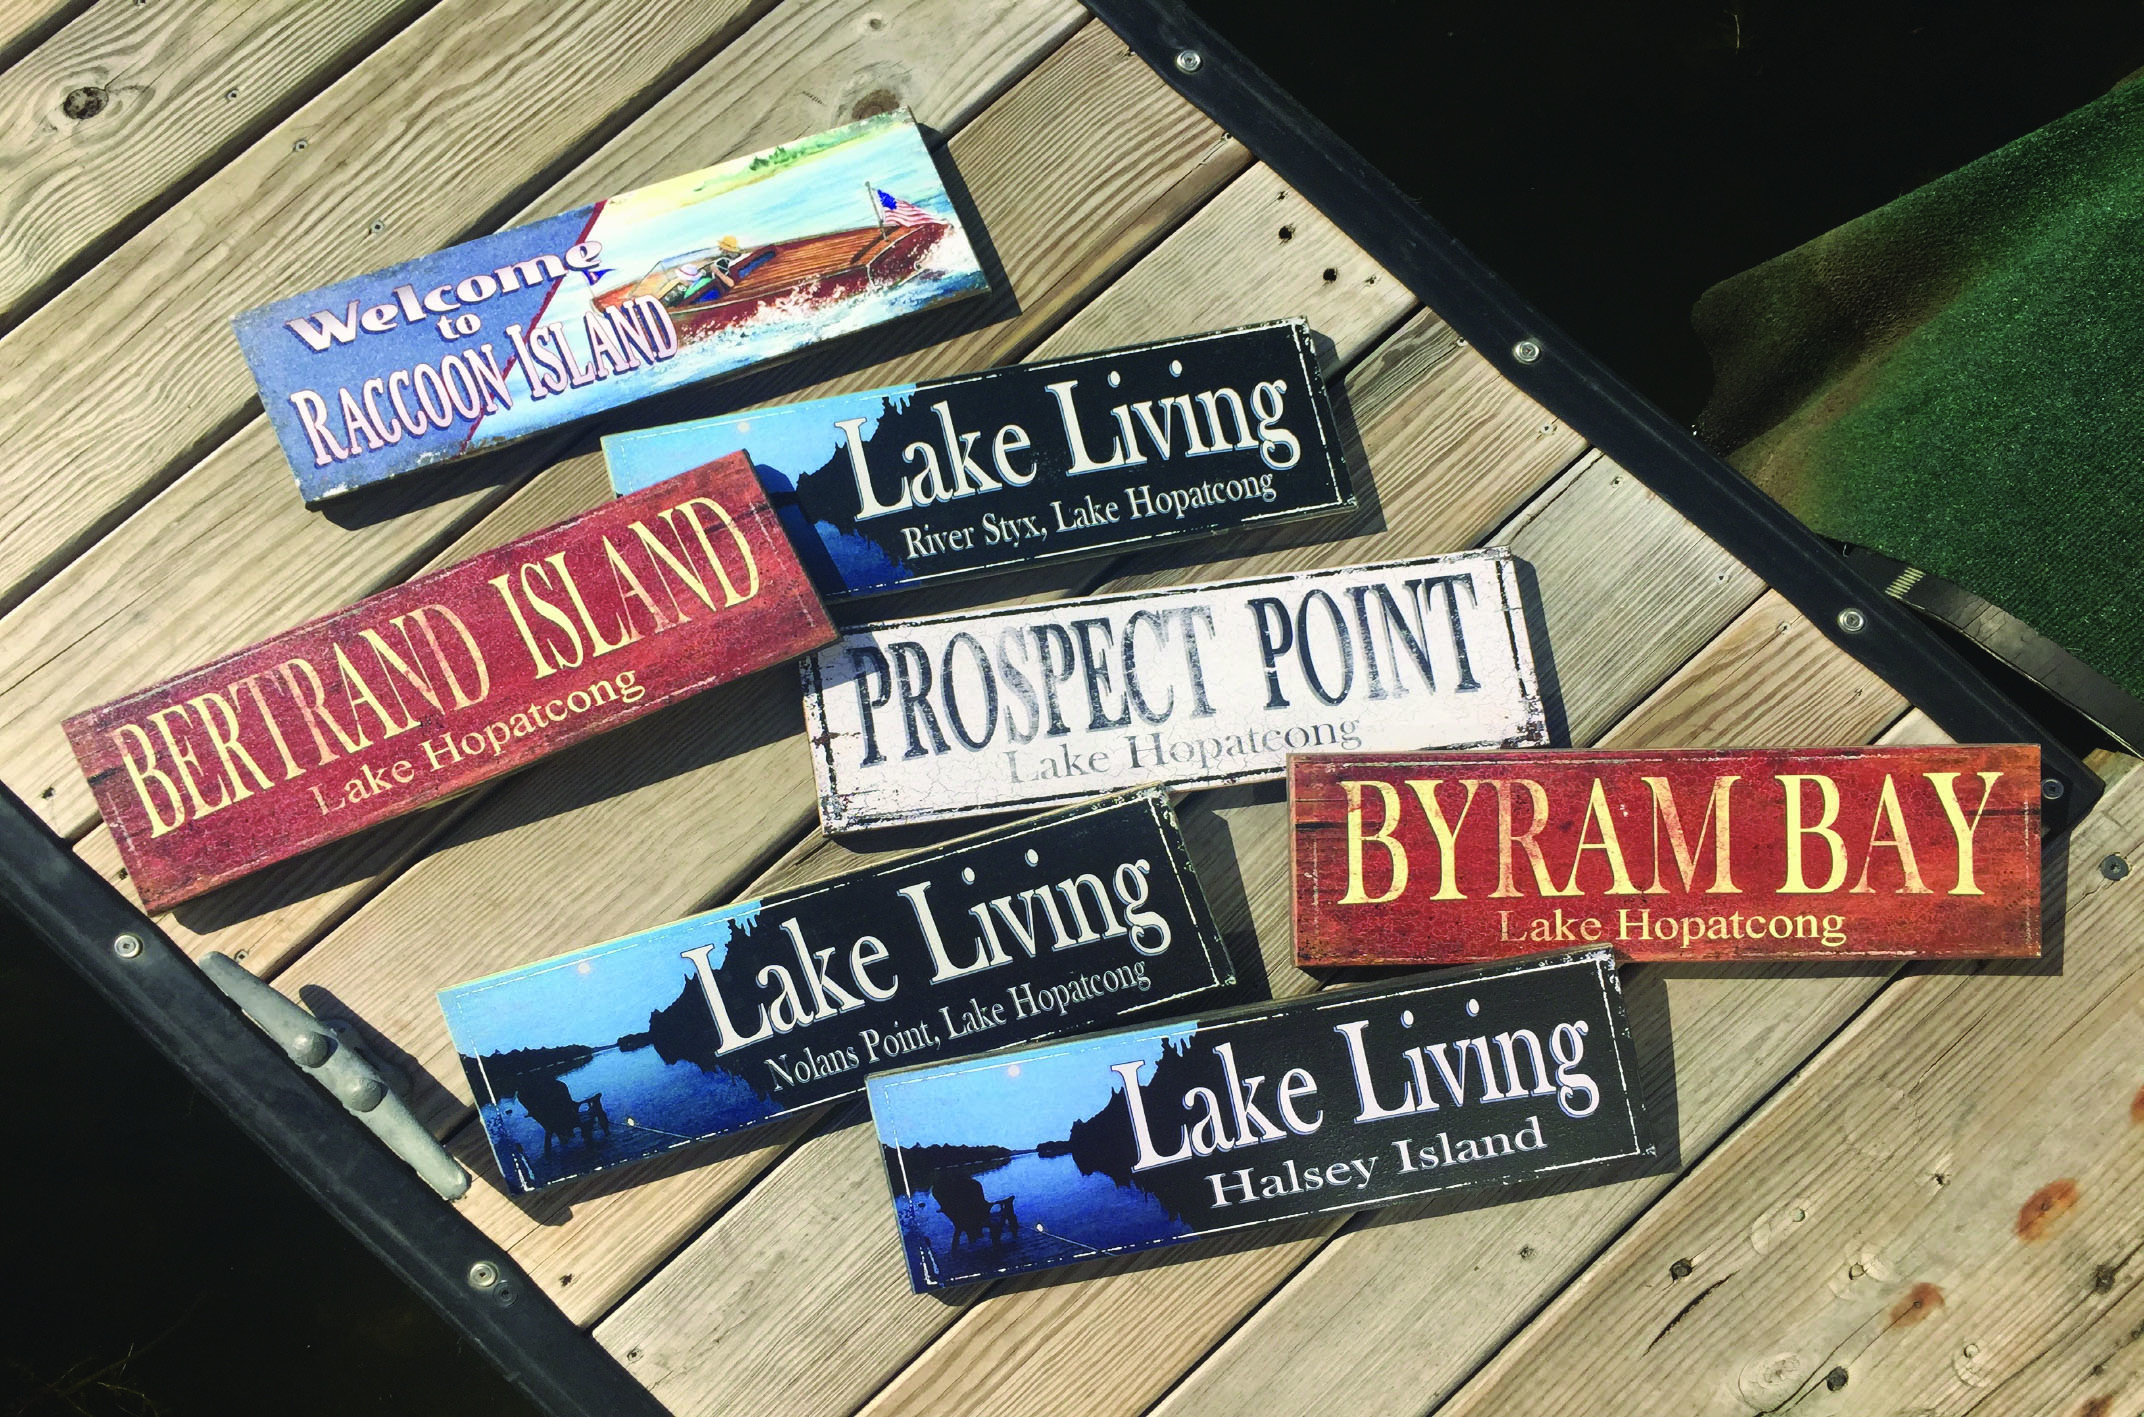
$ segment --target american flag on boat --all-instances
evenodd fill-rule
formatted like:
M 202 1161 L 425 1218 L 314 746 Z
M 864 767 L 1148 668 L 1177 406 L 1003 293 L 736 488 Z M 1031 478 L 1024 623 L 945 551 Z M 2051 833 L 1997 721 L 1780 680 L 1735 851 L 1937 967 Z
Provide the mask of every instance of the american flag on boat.
M 936 219 L 922 209 L 904 200 L 898 199 L 881 189 L 874 189 L 882 225 L 907 226 L 916 226 L 934 223 Z

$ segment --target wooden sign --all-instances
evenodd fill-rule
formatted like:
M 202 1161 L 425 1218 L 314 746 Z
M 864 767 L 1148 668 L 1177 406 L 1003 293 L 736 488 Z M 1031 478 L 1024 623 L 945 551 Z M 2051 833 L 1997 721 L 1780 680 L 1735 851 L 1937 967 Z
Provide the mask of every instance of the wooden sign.
M 144 905 L 159 910 L 255 869 L 452 795 L 701 690 L 798 655 L 835 634 L 744 458 L 734 456 L 391 589 L 229 656 L 69 719 L 65 728 Z
M 1458 1187 L 1500 1185 L 1653 1155 L 1612 956 L 1594 951 L 1346 990 L 872 1076 L 867 1086 L 913 1288 L 920 1292 L 1201 1238 L 1247 1226 L 1388 1204 Z
M 1836 958 L 1841 956 L 2028 957 L 2039 954 L 2041 777 L 2036 746 L 1956 746 L 1779 750 L 1313 755 L 1290 760 L 1297 960 L 1307 965 L 1465 963 L 1575 945 L 1605 945 L 1627 960 Z
M 607 437 L 603 445 L 612 484 L 622 494 L 728 452 L 746 450 L 824 599 L 862 596 L 1047 559 L 1078 556 L 1340 510 L 1355 502 L 1308 328 L 1302 320 L 1286 320 L 1219 333 L 771 408 Z
M 1507 550 L 1495 550 L 865 626 L 803 662 L 806 717 L 827 831 L 1010 811 L 1146 784 L 1212 785 L 1278 776 L 1289 753 L 1322 748 L 1511 747 L 1548 741 L 1514 566 Z
M 912 117 L 896 110 L 246 312 L 233 323 L 269 415 L 308 504 L 426 466 L 459 458 L 655 393 L 794 353 L 807 345 L 986 289 L 985 278 Z M 712 453 L 677 466 L 676 472 L 714 460 Z
M 861 1091 L 866 1073 L 900 1062 L 951 1057 L 1076 1030 L 1121 1017 L 1162 1013 L 1235 979 L 1225 948 L 1192 872 L 1174 815 L 1159 792 L 1088 803 L 806 889 L 768 896 L 441 992 L 441 1003 L 507 1186 L 518 1192 L 648 1156 Z

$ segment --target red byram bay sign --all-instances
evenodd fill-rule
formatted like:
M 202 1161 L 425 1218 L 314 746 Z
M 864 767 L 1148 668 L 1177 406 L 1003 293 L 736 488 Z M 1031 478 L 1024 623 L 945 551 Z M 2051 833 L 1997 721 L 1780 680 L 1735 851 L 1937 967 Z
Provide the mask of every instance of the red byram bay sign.
M 731 455 L 455 565 L 402 584 L 244 650 L 71 718 L 65 728 L 144 904 L 161 909 L 266 865 L 439 800 L 711 686 L 796 656 L 833 640 L 834 632 L 744 455 Z
M 2037 747 L 1952 745 L 1788 750 L 1548 751 L 1295 756 L 1290 759 L 1297 961 L 1310 966 L 1481 962 L 1572 945 L 1610 946 L 1626 960 L 1830 958 L 1840 956 L 2029 957 L 2039 954 L 2041 777 Z

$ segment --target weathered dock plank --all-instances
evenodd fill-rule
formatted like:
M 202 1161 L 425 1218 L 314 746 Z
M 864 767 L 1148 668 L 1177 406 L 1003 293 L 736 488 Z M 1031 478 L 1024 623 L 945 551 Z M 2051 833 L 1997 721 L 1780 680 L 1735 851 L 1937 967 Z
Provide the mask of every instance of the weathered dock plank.
M 94 4 L 96 0 L 0 0 L 0 70 L 10 66 Z
M 2095 1398 L 2135 1390 L 2125 1374 L 2092 1371 L 2115 1353 L 2113 1333 L 2091 1346 L 2081 1338 L 2137 1289 L 2121 1272 L 2144 1240 L 2144 1222 L 2129 1199 L 2144 1176 L 2137 1059 L 2144 1044 L 2144 954 L 2133 947 L 2144 918 L 2144 885 L 2105 878 L 2100 862 L 2144 850 L 2144 776 L 2134 759 L 2107 763 L 2108 796 L 2072 834 L 2046 925 L 2062 956 L 2032 965 L 1947 966 L 1907 972 L 1500 1352 L 1443 1410 L 1456 1414 L 1562 1412 L 1607 1389 L 1634 1410 L 1737 1413 L 1753 1410 L 1967 1412 L 2016 1383 L 1995 1408 L 2104 1413 Z
M 0 73 L 0 181 L 10 196 L 0 227 L 0 329 L 12 324 L 60 284 L 179 196 L 230 153 L 324 87 L 425 7 L 425 0 L 365 0 L 344 6 L 308 0 L 271 0 L 238 8 L 193 1 L 173 4 L 94 6 Z
M 609 494 L 602 487 L 498 521 L 488 540 L 447 542 L 559 450 L 572 444 L 554 437 L 389 487 L 360 524 L 306 510 L 290 492 L 288 468 L 264 419 L 255 418 L 0 621 L 0 772 L 62 835 L 79 836 L 97 821 L 93 805 L 57 726 L 64 715 L 361 597 L 431 565 L 445 564 L 586 509 Z M 1067 0 L 907 0 L 890 3 L 809 7 L 814 23 L 763 21 L 690 76 L 624 133 L 530 203 L 516 218 L 542 215 L 770 141 L 766 119 L 745 97 L 765 85 L 786 92 L 839 76 L 879 75 L 925 122 L 956 130 L 1063 37 L 1075 12 Z M 969 41 L 947 44 L 945 31 Z

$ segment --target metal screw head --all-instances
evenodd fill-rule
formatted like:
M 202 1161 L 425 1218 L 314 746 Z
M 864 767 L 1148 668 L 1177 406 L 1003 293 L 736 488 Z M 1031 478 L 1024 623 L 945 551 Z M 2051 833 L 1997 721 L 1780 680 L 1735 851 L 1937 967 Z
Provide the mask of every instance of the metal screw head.
M 122 933 L 113 940 L 112 947 L 117 956 L 124 959 L 134 959 L 141 955 L 144 945 L 140 937 L 131 933 Z
M 1839 612 L 1836 618 L 1836 622 L 1841 630 L 1849 634 L 1862 632 L 1866 625 L 1866 617 L 1859 609 L 1849 608 Z
M 2060 779 L 2049 777 L 2042 780 L 2042 795 L 2045 800 L 2058 800 L 2065 795 L 2066 785 Z
M 1196 50 L 1187 49 L 1177 52 L 1174 62 L 1179 72 L 1187 75 L 1195 73 L 1202 67 L 1203 61 L 1202 55 Z
M 1542 355 L 1542 346 L 1533 338 L 1525 338 L 1516 343 L 1513 348 L 1513 357 L 1521 364 L 1534 364 Z
M 2118 881 L 2127 877 L 2131 869 L 2129 864 L 2124 857 L 2118 854 L 2109 854 L 2099 864 L 2099 872 L 2107 881 Z
M 479 1290 L 490 1290 L 498 1284 L 501 1277 L 500 1272 L 495 1264 L 487 1260 L 479 1260 L 470 1266 L 467 1276 L 467 1281 L 472 1288 Z

